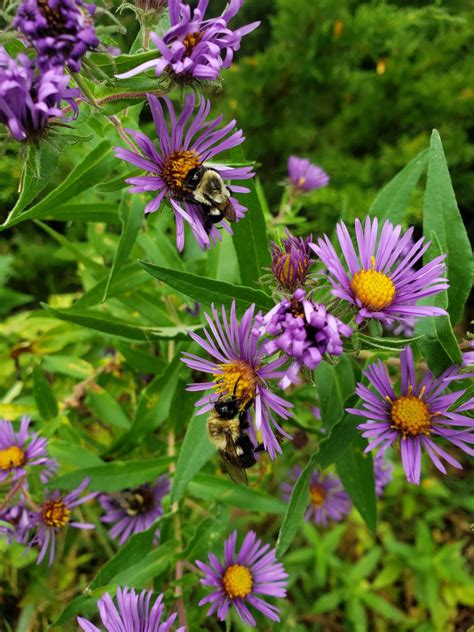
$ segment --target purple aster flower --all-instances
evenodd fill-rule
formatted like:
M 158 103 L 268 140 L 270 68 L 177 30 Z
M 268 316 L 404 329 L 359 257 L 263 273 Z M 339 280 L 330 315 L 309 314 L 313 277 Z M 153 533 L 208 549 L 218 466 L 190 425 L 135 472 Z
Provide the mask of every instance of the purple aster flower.
M 254 332 L 254 305 L 248 308 L 239 323 L 236 316 L 236 305 L 233 301 L 229 319 L 223 306 L 222 309 L 222 321 L 214 306 L 212 306 L 212 319 L 206 312 L 205 316 L 210 330 L 204 328 L 205 339 L 194 332 L 189 332 L 190 337 L 212 356 L 212 360 L 205 360 L 193 354 L 184 353 L 183 362 L 193 370 L 213 374 L 212 381 L 190 385 L 187 390 L 198 391 L 213 389 L 215 395 L 206 395 L 195 403 L 200 409 L 198 415 L 210 411 L 219 397 L 223 395 L 235 395 L 242 403 L 242 410 L 253 403 L 255 429 L 261 432 L 264 447 L 272 459 L 283 450 L 276 438 L 272 426 L 283 436 L 291 438 L 276 422 L 274 413 L 285 419 L 289 418 L 291 404 L 270 390 L 268 380 L 282 377 L 282 372 L 278 370 L 286 360 L 281 358 L 264 365 L 262 361 L 264 355 L 260 336 Z
M 95 32 L 92 19 L 95 8 L 95 4 L 87 4 L 82 0 L 23 0 L 18 10 L 13 26 L 21 31 L 25 37 L 35 48 L 38 54 L 39 65 L 45 69 L 54 66 L 61 67 L 67 64 L 73 72 L 79 72 L 81 68 L 81 61 L 86 52 L 95 48 L 100 44 Z
M 289 178 L 292 188 L 295 193 L 302 193 L 325 187 L 329 182 L 329 175 L 320 167 L 313 164 L 307 159 L 291 156 L 288 160 L 288 172 Z
M 234 52 L 240 48 L 241 39 L 259 26 L 260 22 L 254 22 L 235 31 L 229 30 L 228 23 L 238 12 L 245 0 L 231 0 L 223 14 L 217 18 L 204 19 L 209 0 L 199 0 L 198 5 L 193 11 L 186 3 L 176 0 L 169 0 L 170 28 L 162 38 L 152 32 L 151 39 L 163 57 L 143 63 L 132 70 L 117 76 L 121 78 L 129 78 L 153 67 L 157 76 L 161 76 L 165 72 L 178 83 L 188 83 L 194 80 L 216 80 L 222 68 L 227 68 L 231 65 Z
M 352 505 L 349 495 L 344 490 L 341 481 L 336 476 L 328 474 L 324 475 L 322 472 L 314 471 L 311 476 L 309 487 L 309 498 L 308 507 L 305 514 L 305 519 L 309 522 L 314 521 L 315 524 L 326 526 L 331 519 L 334 522 L 340 522 L 348 515 L 351 509 Z M 288 473 L 289 482 L 285 482 L 281 484 L 282 496 L 285 501 L 289 501 L 295 483 L 301 474 L 302 470 L 298 465 Z
M 47 457 L 47 439 L 39 437 L 37 433 L 29 432 L 28 428 L 31 421 L 30 417 L 24 416 L 21 421 L 20 428 L 16 434 L 10 421 L 0 420 L 0 481 L 6 480 L 11 473 L 13 480 L 26 476 L 26 468 L 29 466 L 44 466 L 48 471 L 55 467 L 57 462 Z M 46 474 L 45 470 L 42 475 Z
M 442 276 L 445 272 L 444 255 L 440 255 L 427 264 L 416 270 L 414 266 L 428 249 L 430 242 L 424 243 L 424 237 L 417 241 L 402 259 L 400 255 L 412 237 L 413 226 L 401 236 L 401 225 L 394 226 L 387 220 L 384 224 L 378 240 L 378 220 L 367 217 L 364 229 L 359 219 L 354 222 L 359 254 L 357 255 L 345 224 L 341 221 L 337 226 L 337 235 L 348 270 L 344 266 L 327 236 L 319 239 L 317 244 L 310 245 L 328 269 L 330 281 L 333 287 L 332 293 L 339 298 L 356 306 L 358 310 L 357 323 L 361 322 L 366 318 L 375 318 L 391 325 L 394 320 L 411 323 L 414 317 L 445 315 L 446 311 L 438 307 L 415 305 L 419 299 L 436 294 L 449 287 L 447 280 Z
M 304 285 L 310 267 L 313 262 L 312 255 L 309 245 L 312 240 L 312 236 L 305 238 L 299 238 L 292 236 L 288 229 L 286 231 L 287 239 L 283 240 L 282 245 L 279 245 L 274 242 L 271 243 L 272 259 L 272 271 L 280 286 L 286 291 L 293 292 L 299 287 Z
M 26 508 L 24 499 L 22 496 L 18 503 L 0 511 L 0 521 L 2 522 L 9 523 L 10 527 L 4 525 L 0 525 L 0 534 L 6 535 L 7 541 L 10 545 L 14 541 L 24 544 L 28 541 L 29 532 L 33 525 L 32 526 L 31 516 L 29 510 Z
M 217 611 L 218 620 L 224 621 L 231 606 L 234 606 L 242 621 L 247 625 L 255 626 L 256 622 L 249 610 L 247 605 L 251 605 L 273 621 L 279 621 L 279 609 L 263 600 L 259 595 L 265 595 L 281 598 L 286 597 L 287 575 L 282 564 L 276 561 L 276 553 L 269 544 L 263 545 L 252 530 L 248 532 L 237 555 L 235 549 L 238 531 L 234 531 L 224 543 L 224 564 L 213 554 L 208 555 L 209 565 L 197 560 L 196 564 L 206 577 L 200 580 L 202 585 L 211 587 L 215 590 L 199 602 L 200 606 L 209 603 L 211 604 L 207 614 L 210 615 Z
M 373 392 L 360 382 L 356 388 L 356 392 L 363 402 L 363 409 L 346 409 L 351 413 L 363 417 L 367 420 L 359 426 L 369 443 L 366 452 L 380 447 L 382 453 L 399 438 L 402 463 L 408 481 L 419 485 L 421 468 L 421 453 L 424 448 L 434 464 L 443 474 L 447 473 L 441 459 L 458 468 L 462 468 L 461 464 L 435 442 L 435 437 L 440 437 L 472 456 L 474 451 L 468 444 L 474 443 L 474 419 L 459 413 L 474 410 L 474 397 L 452 410 L 454 404 L 466 391 L 444 392 L 451 381 L 464 377 L 457 366 L 450 367 L 436 379 L 428 370 L 418 384 L 415 375 L 415 366 L 411 348 L 407 347 L 400 353 L 401 369 L 400 396 L 396 395 L 392 387 L 387 369 L 380 360 L 367 368 L 363 373 L 377 392 Z
M 94 524 L 71 521 L 71 515 L 74 508 L 97 496 L 96 491 L 80 498 L 80 496 L 89 483 L 90 479 L 85 479 L 75 490 L 64 496 L 57 490 L 48 496 L 41 506 L 39 510 L 31 514 L 32 526 L 36 529 L 36 533 L 30 541 L 30 546 L 37 545 L 40 549 L 37 564 L 40 564 L 44 558 L 49 548 L 49 567 L 53 562 L 55 553 L 56 535 L 68 525 L 80 529 L 95 529 Z
M 474 340 L 470 340 L 472 341 L 467 342 L 463 349 L 462 356 L 462 367 L 466 367 L 474 365 L 474 344 Z M 473 349 L 472 351 L 467 350 L 469 349 Z
M 77 107 L 72 98 L 79 97 L 79 90 L 68 88 L 69 79 L 60 68 L 51 68 L 45 71 L 40 71 L 26 55 L 21 54 L 15 59 L 11 58 L 4 48 L 0 46 L 0 122 L 8 127 L 12 136 L 19 141 L 28 141 L 35 142 L 46 136 L 52 118 L 60 118 L 64 116 L 60 107 L 62 99 L 68 102 L 77 114 Z
M 152 598 L 153 592 L 144 590 L 139 595 L 133 589 L 117 587 L 116 596 L 118 609 L 109 593 L 105 593 L 97 602 L 100 617 L 103 628 L 99 628 L 88 620 L 78 616 L 77 621 L 81 629 L 86 632 L 100 632 L 104 630 L 108 632 L 170 632 L 177 615 L 173 612 L 167 619 L 162 621 L 164 614 L 163 594 L 160 594 L 152 605 Z M 185 627 L 180 627 L 175 632 L 185 632 Z
M 393 464 L 388 461 L 384 452 L 380 451 L 376 455 L 373 462 L 374 466 L 375 492 L 377 497 L 381 496 L 385 487 L 393 479 Z
M 148 175 L 130 178 L 125 181 L 135 186 L 130 191 L 137 193 L 156 191 L 156 195 L 145 207 L 145 214 L 157 211 L 166 197 L 175 214 L 178 250 L 182 250 L 184 246 L 184 220 L 188 223 L 200 247 L 205 248 L 216 242 L 220 235 L 215 225 L 207 226 L 208 214 L 203 211 L 203 205 L 195 202 L 185 180 L 190 171 L 203 165 L 213 169 L 225 180 L 243 180 L 251 178 L 254 174 L 251 167 L 230 168 L 221 164 L 205 165 L 206 161 L 242 143 L 244 138 L 241 130 L 235 130 L 236 120 L 232 121 L 220 129 L 217 129 L 222 120 L 221 116 L 211 121 L 205 122 L 210 110 L 210 103 L 205 97 L 200 99 L 198 111 L 193 115 L 196 100 L 194 94 L 188 94 L 185 99 L 184 107 L 178 118 L 170 99 L 163 98 L 168 110 L 171 122 L 171 131 L 169 131 L 160 100 L 154 96 L 148 94 L 148 100 L 156 128 L 159 145 L 159 151 L 150 139 L 142 133 L 127 129 L 126 131 L 132 136 L 142 153 L 138 153 L 122 148 L 115 148 L 116 156 L 144 170 Z M 230 197 L 237 221 L 243 217 L 247 209 L 241 205 L 234 197 Z M 240 186 L 227 185 L 229 192 L 248 193 L 248 189 Z M 222 222 L 222 226 L 232 235 L 232 231 L 226 222 Z
M 154 485 L 146 484 L 134 489 L 128 489 L 116 494 L 100 495 L 99 501 L 106 514 L 102 519 L 103 523 L 114 524 L 110 531 L 110 536 L 118 540 L 120 545 L 124 544 L 131 535 L 147 530 L 157 519 L 163 515 L 162 500 L 169 492 L 170 486 L 169 479 L 165 476 L 161 476 Z
M 284 299 L 264 316 L 257 317 L 257 331 L 262 335 L 269 334 L 272 338 L 266 341 L 263 346 L 267 355 L 272 355 L 276 352 L 281 351 L 293 360 L 280 382 L 280 386 L 285 389 L 293 383 L 300 383 L 299 373 L 303 366 L 311 370 L 315 369 L 321 361 L 325 353 L 337 356 L 342 354 L 343 348 L 342 337 L 351 337 L 352 331 L 350 327 L 328 312 L 325 305 L 318 304 L 306 298 L 306 292 L 302 289 L 298 289 L 291 299 Z

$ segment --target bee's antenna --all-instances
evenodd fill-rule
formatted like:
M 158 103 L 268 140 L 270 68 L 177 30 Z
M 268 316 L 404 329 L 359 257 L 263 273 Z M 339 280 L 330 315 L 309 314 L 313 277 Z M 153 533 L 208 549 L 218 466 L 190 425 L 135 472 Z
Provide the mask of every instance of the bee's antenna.
M 233 395 L 234 399 L 235 397 L 237 386 L 242 377 L 241 374 L 236 381 L 234 385 Z

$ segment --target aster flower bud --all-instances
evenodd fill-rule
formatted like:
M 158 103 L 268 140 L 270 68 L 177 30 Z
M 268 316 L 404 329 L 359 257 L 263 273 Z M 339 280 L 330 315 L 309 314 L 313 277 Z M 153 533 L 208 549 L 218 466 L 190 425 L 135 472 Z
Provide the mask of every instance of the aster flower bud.
M 5 124 L 14 138 L 19 141 L 36 142 L 47 135 L 52 117 L 63 117 L 63 113 L 60 107 L 62 99 L 68 102 L 77 114 L 77 107 L 72 99 L 79 96 L 79 90 L 68 88 L 69 78 L 65 76 L 62 69 L 56 67 L 44 71 L 39 68 L 25 55 L 20 54 L 16 59 L 11 58 L 2 46 L 0 48 L 0 123 Z
M 75 72 L 79 72 L 81 68 L 81 61 L 86 52 L 95 48 L 100 44 L 96 35 L 92 20 L 92 16 L 95 11 L 95 4 L 87 4 L 82 0 L 23 0 L 13 23 L 14 27 L 20 30 L 37 51 L 39 64 L 44 68 L 67 65 Z
M 272 255 L 272 270 L 274 275 L 282 289 L 293 292 L 299 287 L 303 286 L 307 276 L 309 268 L 313 262 L 311 256 L 311 250 L 309 245 L 312 240 L 312 236 L 305 238 L 299 238 L 295 237 L 287 230 L 287 239 L 283 240 L 281 246 L 272 241 L 271 247 Z
M 168 0 L 135 0 L 135 4 L 137 8 L 146 13 L 151 12 L 160 12 L 166 9 L 168 4 Z

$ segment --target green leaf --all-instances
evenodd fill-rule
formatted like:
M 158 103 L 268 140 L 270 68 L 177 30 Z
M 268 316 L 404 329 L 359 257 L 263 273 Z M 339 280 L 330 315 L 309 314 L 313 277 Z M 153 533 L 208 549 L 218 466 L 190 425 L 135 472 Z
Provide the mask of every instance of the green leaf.
M 55 218 L 54 209 L 64 204 L 70 199 L 96 185 L 109 170 L 109 163 L 107 158 L 110 154 L 111 146 L 108 141 L 103 141 L 91 151 L 87 155 L 68 175 L 63 182 L 39 202 L 27 210 L 14 216 L 9 216 L 0 228 L 5 229 L 15 225 L 28 219 L 38 219 L 48 217 Z
M 216 450 L 210 442 L 207 435 L 206 426 L 207 420 L 205 415 L 200 415 L 194 414 L 189 424 L 179 455 L 173 480 L 171 495 L 171 503 L 179 501 L 187 485 L 202 468 L 211 457 L 216 454 Z
M 422 336 L 418 343 L 420 349 L 427 362 L 428 366 L 435 375 L 440 375 L 450 364 L 461 364 L 461 353 L 451 323 L 449 316 L 435 316 L 431 317 L 417 318 L 415 325 L 415 333 Z M 418 304 L 428 304 L 447 309 L 448 305 L 448 291 L 443 291 L 432 297 L 419 300 Z M 423 260 L 426 264 L 441 253 L 441 247 L 436 235 L 433 231 L 431 235 L 432 245 L 425 254 Z
M 218 306 L 223 305 L 229 309 L 234 299 L 237 304 L 237 311 L 241 313 L 252 304 L 256 305 L 257 310 L 269 311 L 274 305 L 272 299 L 262 291 L 248 287 L 232 285 L 221 281 L 217 281 L 196 275 L 160 267 L 140 260 L 140 263 L 148 273 L 164 283 L 194 300 L 202 303 L 208 306 L 212 304 Z
M 79 615 L 84 617 L 88 617 L 92 618 L 97 611 L 97 600 L 102 596 L 103 590 L 99 590 L 88 592 L 89 593 L 80 595 L 71 601 L 64 609 L 56 621 L 54 622 L 53 627 L 61 626 L 66 622 Z
M 96 454 L 77 444 L 67 441 L 56 439 L 49 439 L 48 444 L 49 455 L 59 461 L 61 465 L 74 466 L 80 468 L 86 468 L 99 467 L 106 464 Z
M 238 260 L 242 284 L 249 287 L 257 285 L 260 277 L 265 273 L 265 268 L 271 268 L 271 257 L 263 208 L 266 204 L 263 191 L 258 180 L 248 180 L 243 184 L 250 189 L 250 193 L 243 195 L 242 202 L 248 209 L 245 218 L 233 225 L 233 240 Z
M 346 576 L 346 580 L 350 586 L 360 582 L 360 581 L 369 577 L 375 570 L 382 554 L 381 547 L 375 546 L 359 559 L 349 570 Z
M 317 458 L 317 454 L 313 454 L 309 461 L 301 473 L 293 488 L 289 502 L 287 503 L 286 510 L 282 525 L 279 532 L 276 546 L 277 556 L 280 558 L 290 545 L 302 522 L 310 500 L 309 493 L 309 483 Z
M 378 349 L 393 352 L 398 352 L 403 348 L 414 343 L 419 340 L 422 336 L 418 336 L 410 338 L 399 338 L 370 336 L 358 333 L 355 333 L 359 340 L 361 349 Z
M 447 253 L 447 275 L 449 280 L 448 299 L 448 304 L 447 308 L 453 325 L 457 323 L 462 314 L 464 306 L 472 286 L 472 251 L 467 233 L 458 208 L 447 165 L 440 136 L 437 130 L 433 130 L 431 138 L 427 182 L 424 199 L 423 216 L 423 231 L 426 238 L 431 239 L 434 232 L 438 237 L 442 252 Z
M 243 508 L 247 511 L 281 514 L 285 513 L 286 504 L 278 498 L 270 495 L 257 489 L 243 485 L 238 485 L 229 479 L 202 473 L 199 473 L 188 485 L 189 494 L 207 501 L 219 501 L 234 506 Z
M 109 289 L 113 280 L 124 264 L 131 252 L 136 240 L 143 221 L 143 203 L 139 196 L 131 196 L 127 193 L 122 194 L 122 201 L 120 207 L 120 215 L 122 223 L 122 232 L 118 246 L 116 250 L 112 267 L 107 282 L 103 298 L 104 302 L 107 298 Z
M 116 399 L 104 389 L 95 384 L 88 390 L 86 402 L 87 407 L 103 422 L 114 427 L 128 430 L 132 423 Z
M 140 286 L 149 281 L 149 277 L 143 269 L 134 261 L 123 266 L 121 270 L 116 274 L 108 290 L 108 298 L 118 297 L 128 293 L 136 292 Z M 79 308 L 92 307 L 101 303 L 108 281 L 108 275 L 102 278 L 98 283 L 87 291 L 79 300 L 74 303 L 74 308 Z
M 155 534 L 156 530 L 155 525 L 146 531 L 133 535 L 114 557 L 109 560 L 99 571 L 89 587 L 92 590 L 104 585 L 108 584 L 120 573 L 141 562 L 146 555 L 150 552 Z
M 366 441 L 359 435 L 335 460 L 337 472 L 345 489 L 350 496 L 353 503 L 370 529 L 375 532 L 376 528 L 377 514 L 373 460 L 371 454 L 364 454 L 363 451 L 366 445 Z
M 395 224 L 399 224 L 403 222 L 406 211 L 410 203 L 411 197 L 416 187 L 421 176 L 425 170 L 428 161 L 429 151 L 430 150 L 426 149 L 421 152 L 404 167 L 378 194 L 372 204 L 369 211 L 370 215 L 375 216 L 382 220 L 388 219 Z
M 380 596 L 372 592 L 364 591 L 366 592 L 361 593 L 361 598 L 368 607 L 381 615 L 389 621 L 400 622 L 400 623 L 405 621 L 405 614 L 393 606 Z
M 181 365 L 179 349 L 172 362 L 167 365 L 163 373 L 155 377 L 142 392 L 138 404 L 134 420 L 130 430 L 121 436 L 108 453 L 122 454 L 141 442 L 146 435 L 152 432 L 168 418 L 172 402 L 178 383 Z
M 340 417 L 343 412 L 344 403 L 348 396 L 353 393 L 355 384 L 353 367 L 350 358 L 346 355 L 342 355 L 337 365 L 332 365 L 326 362 L 321 362 L 315 372 L 315 380 L 320 402 L 321 418 L 325 428 L 329 428 L 333 426 Z
M 129 488 L 138 486 L 154 479 L 167 470 L 169 464 L 173 461 L 172 457 L 164 456 L 151 459 L 146 459 L 138 461 L 116 461 L 93 467 L 80 469 L 56 478 L 48 483 L 46 487 L 68 490 L 74 489 L 87 477 L 91 478 L 88 491 L 114 492 Z
M 42 365 L 45 370 L 51 372 L 69 376 L 80 380 L 84 380 L 92 373 L 93 369 L 91 364 L 84 360 L 73 356 L 56 354 L 54 355 L 48 355 L 43 358 Z
M 318 598 L 314 604 L 311 611 L 317 614 L 322 614 L 328 612 L 334 611 L 337 607 L 343 600 L 345 595 L 344 589 L 337 589 L 333 591 L 325 594 Z
M 35 400 L 40 415 L 45 421 L 52 419 L 58 415 L 58 407 L 56 399 L 48 382 L 45 378 L 40 368 L 37 365 L 33 370 L 33 392 Z
M 54 216 L 51 208 L 51 212 L 44 214 L 44 219 L 53 219 L 61 221 L 86 222 L 101 222 L 111 225 L 120 224 L 120 221 L 117 204 L 101 203 L 80 203 L 78 204 L 68 204 L 65 206 L 59 206 L 54 209 Z
M 322 469 L 329 467 L 346 449 L 357 437 L 360 434 L 356 427 L 361 423 L 360 417 L 350 414 L 343 413 L 342 417 L 334 426 L 329 436 L 321 442 L 319 450 L 317 454 L 317 461 Z M 360 400 L 355 394 L 345 402 L 344 409 L 358 407 Z
M 41 305 L 46 311 L 60 320 L 74 323 L 83 327 L 128 340 L 147 342 L 160 339 L 165 340 L 188 340 L 188 331 L 191 330 L 201 329 L 200 325 L 191 326 L 185 325 L 174 327 L 147 327 L 130 325 L 126 322 L 104 314 L 90 310 L 85 309 L 81 310 L 74 308 L 66 310 L 61 310 L 55 309 L 46 304 L 41 303 Z

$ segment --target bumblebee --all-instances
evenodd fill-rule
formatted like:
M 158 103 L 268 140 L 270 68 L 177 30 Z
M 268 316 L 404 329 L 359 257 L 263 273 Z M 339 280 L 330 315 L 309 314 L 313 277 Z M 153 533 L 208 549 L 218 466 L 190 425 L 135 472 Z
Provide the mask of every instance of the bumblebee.
M 242 409 L 242 401 L 233 395 L 230 399 L 219 398 L 215 403 L 207 422 L 207 432 L 209 439 L 219 452 L 227 472 L 234 482 L 248 484 L 248 478 L 245 470 L 255 465 L 257 461 L 255 453 L 263 450 L 262 444 L 255 448 L 246 432 L 249 426 L 246 413 L 252 402 L 250 402 Z
M 145 487 L 141 487 L 134 489 L 127 489 L 113 496 L 117 505 L 121 507 L 125 511 L 127 515 L 133 517 L 146 512 L 149 508 L 149 506 L 152 501 L 152 496 L 150 491 Z
M 190 170 L 184 179 L 183 186 L 191 195 L 194 201 L 200 205 L 204 215 L 204 228 L 208 234 L 211 230 L 213 225 L 223 220 L 224 218 L 231 222 L 236 222 L 236 212 L 230 200 L 230 192 L 219 173 L 214 170 L 201 165 Z

